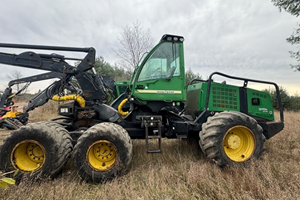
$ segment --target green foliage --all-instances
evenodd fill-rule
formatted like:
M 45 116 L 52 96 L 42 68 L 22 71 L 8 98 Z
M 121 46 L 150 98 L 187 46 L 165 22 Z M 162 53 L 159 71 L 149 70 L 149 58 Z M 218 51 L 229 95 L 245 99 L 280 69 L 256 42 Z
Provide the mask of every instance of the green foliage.
M 9 185 L 13 185 L 15 184 L 15 180 L 14 179 L 5 177 L 5 176 L 10 173 L 3 174 L 3 173 L 1 174 L 0 172 L 0 188 L 4 188 L 4 189 L 8 187 Z
M 300 110 L 300 96 L 296 95 L 298 96 L 291 96 L 291 100 L 290 98 L 291 104 L 291 109 L 289 110 L 298 111 Z
M 297 17 L 300 15 L 300 4 L 299 0 L 272 0 L 272 2 L 273 2 L 275 6 L 279 7 L 280 11 L 283 9 L 288 12 Z
M 98 75 L 105 76 L 106 76 L 115 81 L 130 80 L 131 74 L 133 74 L 129 71 L 123 69 L 125 68 L 121 68 L 115 65 L 116 66 L 112 66 L 110 63 L 106 62 L 102 56 L 101 56 L 97 58 L 96 57 L 95 65 L 95 69 Z M 108 97 L 107 104 L 110 104 L 115 98 L 113 91 L 108 88 L 107 89 L 107 93 Z
M 188 71 L 187 69 L 185 74 L 186 78 L 186 86 L 194 79 L 201 79 L 202 81 L 202 77 L 199 73 L 195 73 L 190 69 L 192 68 L 188 68 Z
M 283 107 L 286 110 L 295 111 L 299 111 L 300 109 L 300 96 L 296 95 L 297 96 L 289 96 L 289 95 L 286 89 L 282 87 L 280 87 L 279 90 Z M 268 92 L 270 94 L 272 102 L 272 104 L 275 109 L 279 109 L 279 105 L 277 99 L 277 95 L 275 89 L 267 89 L 263 91 L 266 92 Z
M 107 76 L 115 81 L 125 80 L 129 80 L 131 76 L 132 73 L 131 72 L 117 66 L 112 66 L 110 63 L 106 62 L 102 56 L 96 58 L 95 67 L 97 74 Z
M 272 0 L 273 4 L 278 7 L 279 7 L 280 12 L 282 10 L 284 10 L 297 17 L 299 17 L 300 13 L 300 1 L 298 0 Z M 295 32 L 288 38 L 286 39 L 288 43 L 293 44 L 291 45 L 297 44 L 295 45 L 300 44 L 300 28 L 297 28 Z M 299 51 L 296 52 L 290 51 L 291 57 L 296 59 L 299 64 L 293 65 L 291 65 L 291 66 L 299 71 L 300 71 L 300 55 Z

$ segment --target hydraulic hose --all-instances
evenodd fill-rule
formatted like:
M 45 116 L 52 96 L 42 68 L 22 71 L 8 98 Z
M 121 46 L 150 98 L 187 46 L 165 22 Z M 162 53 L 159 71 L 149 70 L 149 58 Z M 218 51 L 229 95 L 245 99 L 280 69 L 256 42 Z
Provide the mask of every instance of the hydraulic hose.
M 74 100 L 78 102 L 80 106 L 80 107 L 84 108 L 85 106 L 85 100 L 82 96 L 75 94 L 70 94 L 72 95 L 68 95 L 62 96 L 54 95 L 52 98 L 52 100 L 57 101 L 61 101 Z
M 119 104 L 118 108 L 118 111 L 120 115 L 124 116 L 128 115 L 129 112 L 127 111 L 128 112 L 124 112 L 122 109 L 124 105 L 128 102 L 128 99 L 126 99 L 122 100 L 123 101 Z

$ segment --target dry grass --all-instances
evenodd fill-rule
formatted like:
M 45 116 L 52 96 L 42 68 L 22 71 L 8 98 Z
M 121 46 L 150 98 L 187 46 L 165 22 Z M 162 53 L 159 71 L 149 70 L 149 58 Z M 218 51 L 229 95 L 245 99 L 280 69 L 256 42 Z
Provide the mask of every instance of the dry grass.
M 48 101 L 47 103 L 42 106 L 35 109 L 29 112 L 29 123 L 32 122 L 42 121 L 46 121 L 52 118 L 54 118 L 58 116 L 57 113 L 58 106 L 58 102 L 54 101 Z
M 254 160 L 249 162 L 247 166 L 234 166 L 223 169 L 218 168 L 201 154 L 196 141 L 192 144 L 182 140 L 163 140 L 163 154 L 149 154 L 145 153 L 144 141 L 134 141 L 134 152 L 132 165 L 129 173 L 110 182 L 96 185 L 83 182 L 78 177 L 70 162 L 60 176 L 53 180 L 44 180 L 41 182 L 35 182 L 23 181 L 20 185 L 11 187 L 5 190 L 0 190 L 0 199 L 7 199 L 108 199 L 216 199 L 300 199 L 300 113 L 289 112 L 285 114 L 285 129 L 278 135 L 265 143 L 267 149 L 260 160 Z

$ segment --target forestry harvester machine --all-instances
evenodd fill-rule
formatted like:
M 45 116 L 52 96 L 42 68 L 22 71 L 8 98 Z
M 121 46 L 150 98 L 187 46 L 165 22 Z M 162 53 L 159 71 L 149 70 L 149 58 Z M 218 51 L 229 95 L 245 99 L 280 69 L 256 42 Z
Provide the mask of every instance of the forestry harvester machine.
M 33 98 L 25 108 L 23 116 L 26 120 L 27 112 L 46 103 L 50 99 L 67 102 L 59 105 L 58 112 L 61 117 L 45 122 L 30 123 L 12 132 L 4 141 L 0 149 L 0 171 L 7 171 L 17 170 L 22 174 L 28 173 L 33 177 L 39 176 L 53 177 L 61 171 L 68 159 L 72 154 L 74 163 L 80 177 L 89 182 L 101 182 L 126 172 L 132 160 L 132 139 L 144 139 L 146 151 L 150 153 L 156 153 L 161 152 L 162 138 L 195 138 L 199 140 L 199 144 L 204 155 L 220 166 L 244 163 L 253 158 L 259 157 L 263 150 L 264 142 L 283 130 L 283 111 L 278 87 L 275 83 L 231 76 L 218 72 L 212 73 L 207 80 L 193 80 L 186 88 L 183 44 L 184 38 L 180 36 L 164 35 L 159 42 L 145 57 L 136 68 L 125 92 L 117 98 L 109 105 L 105 104 L 107 100 L 107 94 L 105 85 L 94 69 L 95 59 L 95 48 L 79 48 L 29 45 L 5 44 L 0 44 L 0 47 L 26 49 L 85 52 L 86 56 L 80 61 L 77 67 L 71 65 L 66 60 L 71 59 L 57 54 L 41 54 L 30 51 L 18 54 L 0 53 L 0 63 L 10 65 L 49 71 L 48 73 L 27 78 L 26 82 L 55 78 L 59 79 Z M 249 82 L 271 85 L 275 87 L 280 108 L 280 121 L 275 121 L 271 99 L 268 93 L 248 88 Z M 218 76 L 241 81 L 242 85 L 238 86 L 214 82 L 213 76 Z M 4 106 L 9 106 L 9 96 L 5 95 L 7 100 Z

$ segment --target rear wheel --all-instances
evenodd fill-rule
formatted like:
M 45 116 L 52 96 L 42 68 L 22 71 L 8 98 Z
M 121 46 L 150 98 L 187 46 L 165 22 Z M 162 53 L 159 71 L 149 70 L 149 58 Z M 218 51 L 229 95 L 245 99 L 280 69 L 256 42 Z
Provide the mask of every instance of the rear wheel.
M 0 170 L 7 171 L 18 170 L 22 173 L 29 173 L 34 178 L 42 176 L 49 177 L 53 177 L 60 172 L 62 168 L 67 161 L 71 154 L 72 149 L 71 138 L 66 130 L 58 124 L 51 122 L 39 122 L 26 125 L 17 130 L 12 132 L 5 140 L 0 150 L 0 157 L 1 161 L 0 166 Z
M 249 116 L 242 113 L 236 112 L 229 112 L 225 111 L 208 118 L 207 122 L 202 125 L 202 130 L 199 135 L 200 139 L 199 143 L 202 150 L 207 157 L 215 161 L 219 166 L 223 166 L 232 164 L 237 163 L 242 163 L 247 161 L 253 157 L 258 157 L 262 154 L 265 138 L 263 134 L 263 129 L 257 124 L 256 120 Z
M 110 123 L 101 123 L 94 126 L 90 128 L 79 138 L 75 147 L 73 156 L 75 165 L 81 178 L 88 182 L 99 183 L 113 178 L 118 175 L 123 175 L 128 169 L 132 159 L 132 145 L 131 140 L 126 130 L 120 126 L 116 124 Z

